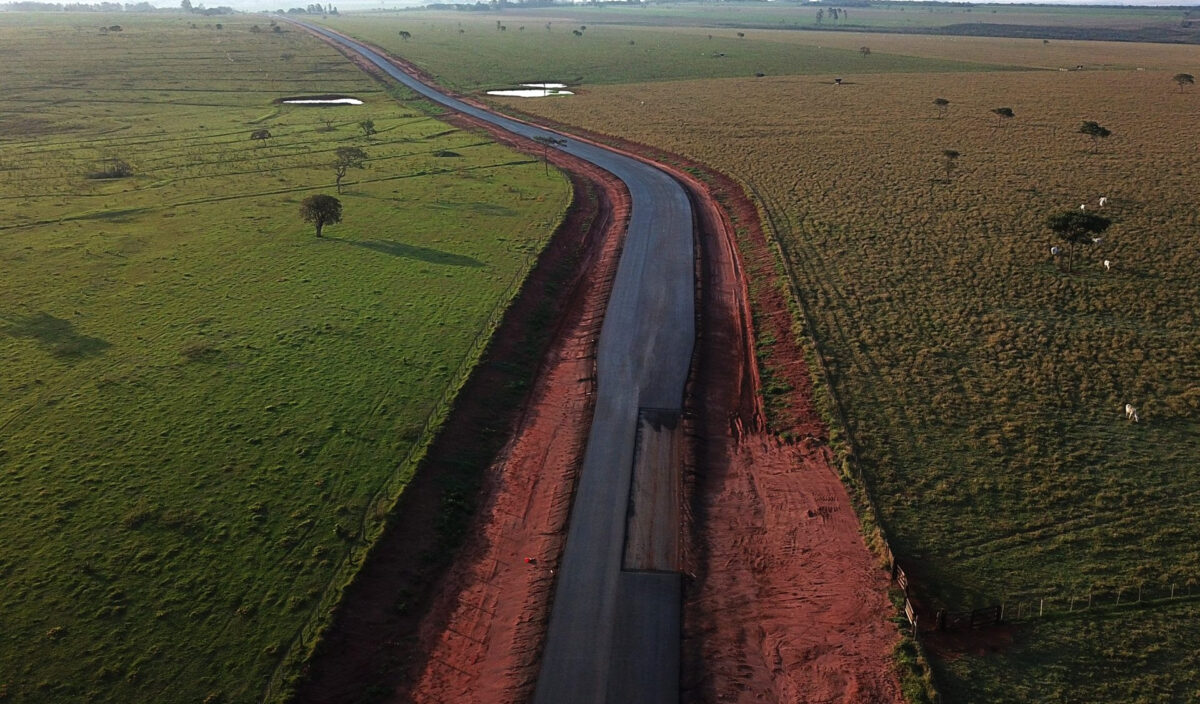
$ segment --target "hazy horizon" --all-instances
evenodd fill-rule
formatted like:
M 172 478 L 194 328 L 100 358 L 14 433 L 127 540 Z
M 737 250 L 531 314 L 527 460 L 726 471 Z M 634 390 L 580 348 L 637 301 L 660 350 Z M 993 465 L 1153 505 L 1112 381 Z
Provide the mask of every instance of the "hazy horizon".
M 1072 0 L 1045 0 L 1041 2 L 1031 3 L 1026 0 L 979 0 L 971 5 L 1008 5 L 1147 8 L 1190 8 L 1200 6 L 1200 0 L 1192 0 L 1188 2 L 1172 2 L 1157 0 L 1094 0 L 1083 2 Z M 321 4 L 336 6 L 340 12 L 361 12 L 385 10 L 418 9 L 432 4 L 426 0 L 334 0 Z M 277 0 L 213 0 L 203 3 L 193 0 L 193 4 L 211 7 L 226 6 L 244 12 L 261 12 L 307 6 L 311 2 L 298 0 L 282 3 Z M 178 4 L 159 1 L 150 3 L 159 9 L 170 9 Z M 42 0 L 46 2 L 87 2 L 90 0 Z M 895 2 L 922 2 L 926 0 L 891 0 Z M 123 4 L 131 4 L 137 0 L 122 0 Z M 472 2 L 459 2 L 453 4 L 475 4 Z M 804 6 L 796 6 L 799 10 Z

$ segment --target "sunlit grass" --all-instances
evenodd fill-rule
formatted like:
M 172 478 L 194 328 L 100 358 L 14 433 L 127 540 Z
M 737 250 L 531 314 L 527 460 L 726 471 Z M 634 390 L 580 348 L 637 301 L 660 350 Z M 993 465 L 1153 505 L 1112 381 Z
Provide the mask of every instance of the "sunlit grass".
M 0 14 L 6 98 L 0 109 L 0 494 L 0 693 L 13 702 L 251 702 L 295 673 L 319 623 L 410 472 L 449 395 L 457 388 L 571 197 L 568 184 L 532 160 L 428 117 L 418 102 L 396 102 L 335 52 L 295 31 L 271 32 L 265 18 L 213 18 Z M 298 215 L 298 202 L 308 193 L 334 193 L 333 150 L 348 144 L 368 152 L 368 167 L 346 177 L 343 224 L 327 227 L 320 241 Z M 355 94 L 366 106 L 330 109 L 278 107 L 277 96 L 333 92 Z M 86 175 L 114 156 L 131 164 L 131 177 L 95 181 Z M 366 140 L 356 122 L 370 117 L 379 133 Z M 94 27 L 120 22 L 124 32 L 101 36 Z M 270 140 L 249 140 L 257 129 L 270 129 Z

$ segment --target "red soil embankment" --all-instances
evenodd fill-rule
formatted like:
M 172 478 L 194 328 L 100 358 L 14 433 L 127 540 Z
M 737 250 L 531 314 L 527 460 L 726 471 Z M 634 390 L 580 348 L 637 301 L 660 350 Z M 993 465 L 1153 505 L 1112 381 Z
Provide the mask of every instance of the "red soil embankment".
M 418 636 L 426 661 L 413 672 L 414 679 L 400 700 L 434 704 L 443 702 L 494 704 L 525 701 L 531 696 L 548 618 L 554 571 L 561 556 L 569 510 L 590 424 L 595 376 L 595 347 L 629 212 L 628 196 L 622 184 L 606 172 L 560 153 L 551 153 L 551 161 L 558 166 L 600 185 L 599 214 L 590 234 L 595 241 L 587 257 L 578 263 L 576 285 L 557 294 L 570 308 L 540 372 L 532 396 L 507 451 L 489 471 L 482 499 L 485 503 L 465 547 L 443 580 Z M 510 138 L 493 134 L 503 142 Z
M 694 580 L 689 584 L 684 607 L 683 699 L 690 702 L 898 702 L 903 700 L 891 653 L 899 637 L 889 619 L 894 611 L 887 599 L 888 579 L 864 544 L 850 498 L 835 470 L 826 427 L 814 406 L 811 376 L 792 330 L 792 321 L 756 211 L 735 183 L 709 172 L 707 188 L 691 179 L 690 191 L 715 193 L 727 203 L 740 229 L 740 249 L 735 240 L 735 226 L 708 196 L 701 207 L 703 308 L 700 363 L 694 373 L 694 399 L 699 446 L 692 490 Z M 747 277 L 754 278 L 759 332 L 775 338 L 771 351 L 773 373 L 789 384 L 786 417 L 772 419 L 774 426 L 804 440 L 792 445 L 765 429 L 747 290 Z

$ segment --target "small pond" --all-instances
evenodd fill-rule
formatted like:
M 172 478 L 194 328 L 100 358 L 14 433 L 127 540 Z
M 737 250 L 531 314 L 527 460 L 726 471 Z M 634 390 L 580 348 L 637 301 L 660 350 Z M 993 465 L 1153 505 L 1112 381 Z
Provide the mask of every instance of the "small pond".
M 507 97 L 547 97 L 567 95 L 572 95 L 572 91 L 562 90 L 568 86 L 561 83 L 522 83 L 520 89 L 500 90 L 487 91 L 487 95 Z
M 340 95 L 316 95 L 314 96 L 300 96 L 280 98 L 274 102 L 295 105 L 321 106 L 362 105 L 363 101 L 350 96 Z

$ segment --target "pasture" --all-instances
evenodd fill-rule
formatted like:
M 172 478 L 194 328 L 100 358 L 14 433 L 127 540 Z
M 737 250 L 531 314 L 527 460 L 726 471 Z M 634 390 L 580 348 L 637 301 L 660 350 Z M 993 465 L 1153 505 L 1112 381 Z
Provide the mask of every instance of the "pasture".
M 787 248 L 794 282 L 811 318 L 797 326 L 830 360 L 831 384 L 847 409 L 857 456 L 874 490 L 888 536 L 929 605 L 959 608 L 1046 598 L 1052 611 L 1124 589 L 1126 606 L 1102 612 L 1078 612 L 1016 627 L 1009 642 L 983 642 L 935 662 L 939 681 L 951 701 L 1186 701 L 1195 697 L 1198 606 L 1193 600 L 1129 606 L 1132 589 L 1194 584 L 1200 579 L 1200 478 L 1200 337 L 1195 333 L 1200 302 L 1200 216 L 1195 197 L 1198 92 L 1174 85 L 1174 72 L 1200 73 L 1200 49 L 1174 47 L 1181 61 L 1159 70 L 1055 71 L 969 73 L 855 74 L 841 87 L 821 77 L 797 76 L 599 86 L 566 100 L 504 101 L 504 105 L 679 153 L 738 178 L 763 209 L 767 223 Z M 1098 245 L 1085 247 L 1074 273 L 1052 262 L 1047 216 L 1086 205 L 1095 212 L 1102 195 L 1114 224 Z M 1164 56 L 1155 45 L 1076 45 L 1080 62 L 1138 66 Z M 991 39 L 1015 63 L 1037 63 L 1040 45 Z M 1077 131 L 1085 119 L 1112 129 L 1112 136 L 1096 143 Z M 1140 424 L 1125 420 L 1126 402 L 1139 408 Z M 944 115 L 931 103 L 940 96 L 950 101 Z M 1015 118 L 998 118 L 997 107 L 1012 107 Z M 948 168 L 946 150 L 959 153 Z
M 223 17 L 0 13 L 0 52 L 5 100 L 0 106 L 0 484 L 0 697 L 8 702 L 252 702 L 284 692 L 458 389 L 571 199 L 570 184 L 532 159 L 436 120 L 429 105 L 386 91 L 327 46 L 262 16 Z M 344 180 L 344 223 L 327 226 L 322 240 L 297 215 L 304 195 L 335 192 L 333 154 L 338 147 L 362 148 L 367 169 L 351 169 Z M 366 104 L 345 109 L 278 106 L 276 97 L 327 93 L 353 94 Z M 120 163 L 129 165 L 125 178 L 89 178 Z M 372 119 L 377 133 L 367 136 L 358 123 Z
M 876 53 L 863 57 L 858 46 L 837 48 L 812 43 L 761 41 L 776 34 L 744 32 L 741 38 L 736 30 L 600 25 L 589 25 L 569 12 L 565 16 L 547 11 L 536 13 L 409 12 L 378 15 L 352 15 L 325 18 L 322 23 L 397 53 L 435 77 L 442 85 L 465 91 L 508 87 L 522 82 L 567 82 L 574 88 L 591 85 L 722 77 L 754 78 L 755 74 L 778 75 L 837 75 L 861 72 L 952 72 L 1002 69 L 991 62 Z M 399 31 L 411 33 L 411 39 L 401 39 Z
M 563 8 L 521 10 L 517 12 L 537 12 L 584 18 L 594 22 L 607 21 L 621 24 L 686 25 L 759 27 L 766 29 L 791 29 L 802 24 L 880 28 L 899 26 L 930 28 L 967 22 L 1060 26 L 1122 27 L 1177 24 L 1184 11 L 1179 8 L 1137 7 L 1069 7 L 1046 5 L 1003 5 L 975 6 L 945 3 L 921 6 L 904 2 L 874 3 L 868 7 L 848 6 L 843 17 L 835 18 L 827 12 L 819 24 L 815 13 L 824 6 L 811 6 L 749 2 L 728 2 L 717 4 L 683 3 L 664 3 L 629 8 L 617 4 Z

